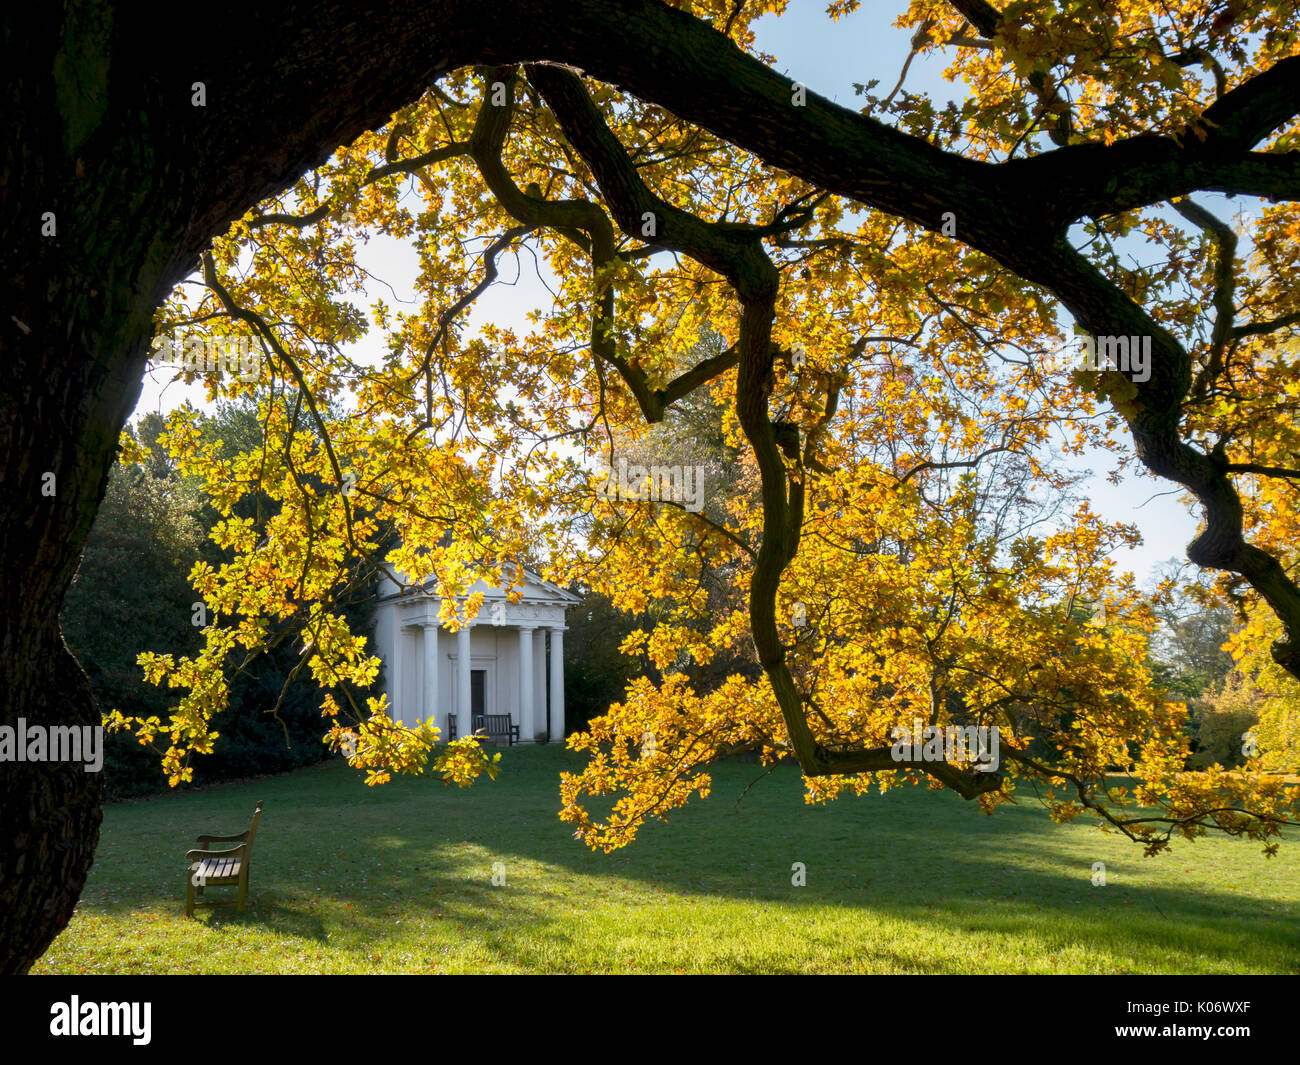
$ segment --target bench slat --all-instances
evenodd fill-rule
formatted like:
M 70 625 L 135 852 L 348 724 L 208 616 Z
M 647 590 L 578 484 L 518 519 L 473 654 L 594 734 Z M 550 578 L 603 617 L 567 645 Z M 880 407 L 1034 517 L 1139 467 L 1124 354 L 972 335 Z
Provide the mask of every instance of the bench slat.
M 204 859 L 200 865 L 200 879 L 211 880 L 237 877 L 240 869 L 240 859 L 234 858 L 224 858 L 220 859 Z

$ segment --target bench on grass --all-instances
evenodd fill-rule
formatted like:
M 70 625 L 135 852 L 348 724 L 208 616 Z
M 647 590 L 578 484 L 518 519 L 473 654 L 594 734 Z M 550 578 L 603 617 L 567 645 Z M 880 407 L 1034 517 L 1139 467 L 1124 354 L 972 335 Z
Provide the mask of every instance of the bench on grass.
M 520 725 L 513 724 L 509 714 L 481 714 L 474 716 L 474 725 L 476 734 L 482 733 L 495 745 L 499 746 L 504 738 L 506 745 L 513 745 L 520 741 Z M 455 740 L 457 736 L 456 714 L 448 714 L 447 740 Z
M 246 900 L 252 848 L 264 802 L 259 800 L 247 831 L 233 835 L 198 835 L 197 842 L 202 845 L 217 843 L 237 843 L 235 847 L 219 850 L 202 848 L 189 850 L 186 857 L 190 864 L 187 871 L 186 916 L 193 916 L 196 906 L 213 907 L 236 905 L 238 912 L 243 912 Z M 196 902 L 196 896 L 203 896 L 205 888 L 214 886 L 238 886 L 237 899 L 217 903 L 209 902 Z

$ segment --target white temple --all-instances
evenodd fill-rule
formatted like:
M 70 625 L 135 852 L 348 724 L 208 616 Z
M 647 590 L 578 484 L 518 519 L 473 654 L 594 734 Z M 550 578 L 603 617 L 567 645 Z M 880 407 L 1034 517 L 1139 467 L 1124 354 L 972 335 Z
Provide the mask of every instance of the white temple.
M 384 662 L 387 692 L 393 718 L 410 724 L 433 719 L 444 739 L 467 736 L 481 726 L 484 715 L 509 714 L 523 744 L 535 743 L 540 735 L 556 743 L 564 740 L 563 636 L 566 610 L 579 598 L 525 569 L 521 601 L 509 602 L 504 591 L 478 581 L 468 592 L 484 592 L 484 600 L 475 621 L 455 633 L 442 629 L 439 623 L 440 600 L 431 587 L 403 589 L 395 579 L 381 579 L 375 622 L 375 651 Z

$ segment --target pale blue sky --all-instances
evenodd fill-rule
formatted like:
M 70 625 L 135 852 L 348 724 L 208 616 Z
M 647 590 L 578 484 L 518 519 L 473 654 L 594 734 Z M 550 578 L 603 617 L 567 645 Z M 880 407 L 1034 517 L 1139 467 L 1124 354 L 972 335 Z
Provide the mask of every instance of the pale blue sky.
M 858 107 L 852 85 L 878 79 L 877 94 L 882 96 L 893 87 L 909 49 L 910 32 L 892 27 L 897 8 L 869 0 L 854 14 L 834 23 L 825 14 L 825 0 L 792 0 L 785 16 L 766 16 L 756 24 L 759 50 L 777 56 L 776 68 L 844 106 Z M 1138 524 L 1146 541 L 1137 549 L 1119 551 L 1114 557 L 1120 569 L 1130 570 L 1144 583 L 1154 565 L 1170 557 L 1184 559 L 1185 545 L 1195 533 L 1196 521 L 1172 491 L 1176 485 L 1135 474 L 1112 486 L 1104 477 L 1109 467 L 1101 465 L 1086 487 L 1093 506 L 1104 518 Z M 409 310 L 415 306 L 416 253 L 410 245 L 384 237 L 372 237 L 364 252 L 363 264 L 397 292 L 375 284 L 359 301 L 360 306 L 380 297 L 391 306 Z M 494 287 L 479 300 L 469 320 L 473 329 L 490 321 L 527 331 L 526 313 L 535 306 L 548 305 L 550 298 L 524 258 L 525 270 L 517 285 Z M 199 386 L 165 385 L 166 373 L 156 371 L 152 379 L 146 377 L 136 415 L 152 410 L 168 411 L 187 400 L 202 406 L 202 390 Z M 962 94 L 965 87 L 942 79 L 943 61 L 913 62 L 906 84 L 910 91 L 928 91 L 938 104 Z M 513 278 L 513 262 L 502 260 L 503 280 Z

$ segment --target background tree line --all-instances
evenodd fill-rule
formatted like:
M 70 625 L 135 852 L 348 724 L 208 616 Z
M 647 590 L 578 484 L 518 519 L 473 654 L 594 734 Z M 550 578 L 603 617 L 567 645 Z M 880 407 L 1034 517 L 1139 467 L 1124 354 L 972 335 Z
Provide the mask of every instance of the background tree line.
M 207 537 L 219 517 L 194 480 L 180 475 L 159 438 L 166 425 L 162 416 L 150 412 L 127 431 L 147 450 L 150 459 L 142 464 L 117 463 L 63 610 L 62 623 L 69 646 L 85 667 L 100 707 L 165 719 L 175 693 L 146 683 L 136 657 L 144 650 L 191 654 L 201 645 L 202 603 L 190 584 L 189 573 L 196 562 L 219 563 L 226 554 Z M 330 754 L 321 741 L 326 728 L 312 684 L 289 684 L 277 714 L 269 713 L 296 664 L 300 649 L 287 639 L 231 680 L 230 715 L 223 722 L 212 754 L 195 760 L 194 786 L 259 774 L 281 772 L 320 761 Z M 123 732 L 105 732 L 105 797 L 116 799 L 167 790 L 158 751 Z M 204 436 L 221 441 L 223 453 L 231 456 L 255 444 L 261 434 L 254 404 L 249 401 L 220 404 L 213 413 L 199 416 Z M 351 609 L 351 622 L 365 627 L 372 607 L 363 596 Z M 258 502 L 251 494 L 238 505 L 243 517 L 255 514 Z

